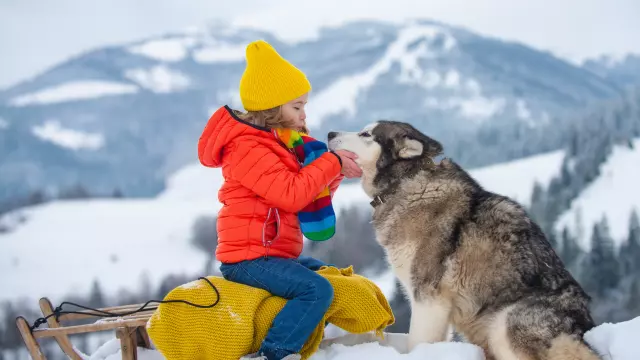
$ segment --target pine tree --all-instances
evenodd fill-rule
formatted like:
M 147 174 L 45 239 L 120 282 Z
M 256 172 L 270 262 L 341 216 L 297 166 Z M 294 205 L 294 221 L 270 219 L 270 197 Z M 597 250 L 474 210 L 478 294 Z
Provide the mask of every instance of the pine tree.
M 548 229 L 548 224 L 546 220 L 546 202 L 545 191 L 542 186 L 538 181 L 535 181 L 530 201 L 529 211 L 533 220 L 542 228 L 546 234 Z
M 0 322 L 0 349 L 6 349 L 7 347 L 5 343 L 5 331 L 6 333 L 5 327 L 4 329 L 5 324 Z M 0 360 L 3 360 L 3 352 L 4 351 L 0 350 Z
M 105 306 L 104 294 L 103 293 L 98 281 L 94 279 L 92 286 L 89 297 L 89 306 L 95 308 L 100 308 Z
M 204 270 L 204 274 L 208 275 L 211 273 L 214 262 L 214 256 L 218 241 L 217 230 L 217 220 L 215 217 L 203 216 L 195 220 L 192 231 L 191 243 L 197 248 L 207 255 L 207 259 Z
M 575 157 L 579 154 L 580 148 L 579 137 L 577 132 L 575 129 L 571 132 L 570 137 L 568 152 L 568 154 L 571 158 Z
M 121 188 L 115 188 L 112 194 L 112 197 L 115 198 L 123 198 L 123 192 L 119 189 Z
M 141 274 L 140 279 L 140 287 L 138 295 L 140 298 L 139 302 L 144 303 L 152 299 L 153 295 L 151 280 L 148 273 L 146 271 Z
M 591 241 L 591 250 L 585 261 L 582 271 L 584 285 L 588 292 L 594 293 L 599 296 L 604 296 L 608 290 L 615 288 L 619 283 L 621 275 L 618 261 L 615 251 L 613 241 L 610 236 L 609 228 L 607 219 L 604 216 L 600 223 L 594 225 Z
M 640 315 L 640 279 L 639 277 L 632 278 L 632 282 L 629 293 L 629 297 L 626 306 L 627 309 L 633 317 Z
M 22 341 L 18 331 L 15 325 L 15 319 L 19 316 L 23 315 L 13 304 L 9 302 L 5 302 L 0 309 L 0 313 L 2 313 L 4 317 L 3 319 L 4 325 L 3 344 L 4 342 L 3 349 L 14 349 L 20 345 Z
M 624 273 L 628 275 L 640 276 L 640 222 L 637 211 L 634 209 L 630 215 L 629 224 L 629 229 L 627 238 L 620 248 L 620 256 Z
M 78 183 L 70 188 L 60 192 L 59 196 L 57 196 L 61 199 L 81 199 L 90 198 L 91 196 L 90 194 L 82 184 Z
M 575 261 L 581 256 L 582 250 L 576 241 L 575 237 L 571 235 L 566 225 L 563 229 L 561 236 L 562 245 L 561 246 L 560 257 L 564 264 L 568 267 L 572 267 Z
M 45 202 L 47 199 L 44 193 L 40 190 L 36 190 L 36 191 L 31 192 L 27 200 L 27 205 L 37 205 Z

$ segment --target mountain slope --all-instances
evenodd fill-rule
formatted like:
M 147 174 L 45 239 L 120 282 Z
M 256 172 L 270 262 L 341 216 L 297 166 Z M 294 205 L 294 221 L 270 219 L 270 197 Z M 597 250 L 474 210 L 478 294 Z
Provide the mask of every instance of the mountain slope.
M 619 244 L 626 239 L 628 234 L 630 215 L 633 209 L 640 211 L 640 192 L 638 188 L 640 181 L 640 137 L 624 145 L 615 146 L 606 161 L 600 167 L 600 175 L 590 183 L 571 204 L 569 209 L 562 214 L 556 224 L 556 230 L 560 232 L 563 228 L 567 227 L 573 235 L 577 236 L 583 248 L 589 249 L 593 225 L 599 222 L 605 214 L 608 220 L 610 233 L 615 242 Z
M 466 166 L 478 166 L 517 158 L 559 148 L 563 142 L 562 119 L 590 103 L 618 96 L 620 92 L 616 84 L 552 56 L 521 45 L 483 37 L 466 30 L 431 21 L 418 21 L 400 26 L 379 22 L 358 22 L 324 30 L 319 37 L 295 44 L 282 43 L 268 33 L 245 29 L 213 28 L 206 32 L 178 33 L 90 51 L 61 64 L 38 76 L 0 93 L 0 142 L 3 148 L 0 154 L 0 200 L 42 188 L 54 192 L 81 183 L 93 192 L 110 193 L 115 187 L 132 196 L 155 195 L 164 188 L 166 176 L 196 159 L 195 145 L 204 125 L 214 109 L 226 103 L 238 107 L 237 85 L 244 66 L 244 45 L 260 37 L 270 42 L 284 55 L 307 73 L 313 85 L 308 114 L 309 122 L 319 138 L 330 129 L 356 129 L 376 119 L 387 118 L 408 121 L 442 141 L 453 156 Z M 554 131 L 542 130 L 553 125 Z
M 145 273 L 154 289 L 163 277 L 169 274 L 184 274 L 189 276 L 201 272 L 207 256 L 190 244 L 192 226 L 199 216 L 215 215 L 220 206 L 217 200 L 217 191 L 222 182 L 219 171 L 204 168 L 198 164 L 185 167 L 170 178 L 167 189 L 155 198 L 146 200 L 124 199 L 59 201 L 15 211 L 0 218 L 0 224 L 8 228 L 9 232 L 0 234 L 0 272 L 13 275 L 0 277 L 0 288 L 6 289 L 0 295 L 0 299 L 47 296 L 60 300 L 65 295 L 72 292 L 87 293 L 94 278 L 99 280 L 105 294 L 114 294 L 122 288 L 133 289 L 140 286 L 141 278 Z M 534 180 L 544 184 L 560 170 L 562 154 L 558 152 L 475 170 L 471 174 L 490 190 L 527 202 Z M 340 187 L 334 199 L 334 207 L 338 210 L 354 205 L 368 206 L 368 199 L 358 184 L 346 184 Z M 394 290 L 387 275 L 376 277 L 387 294 L 392 294 Z M 504 184 L 509 184 L 508 190 L 504 190 Z
M 584 62 L 582 66 L 586 69 L 609 81 L 617 84 L 621 86 L 636 86 L 640 85 L 640 55 L 632 54 L 627 54 L 626 56 L 620 57 L 604 56 L 594 59 L 589 59 Z

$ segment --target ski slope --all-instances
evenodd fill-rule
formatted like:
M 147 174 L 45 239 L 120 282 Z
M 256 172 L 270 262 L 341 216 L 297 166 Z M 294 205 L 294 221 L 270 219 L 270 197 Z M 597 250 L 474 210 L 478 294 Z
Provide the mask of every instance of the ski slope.
M 165 275 L 178 274 L 194 276 L 203 270 L 207 255 L 190 245 L 191 227 L 199 216 L 214 216 L 221 206 L 217 199 L 217 191 L 223 182 L 219 170 L 211 169 L 195 164 L 182 169 L 169 179 L 166 190 L 154 199 L 100 199 L 57 201 L 12 212 L 0 219 L 0 225 L 10 228 L 9 233 L 0 233 L 0 273 L 4 274 L 0 279 L 0 300 L 22 298 L 35 299 L 47 295 L 56 303 L 72 293 L 88 294 L 94 280 L 99 280 L 104 294 L 115 295 L 119 290 L 139 288 L 146 276 L 154 289 Z M 470 172 L 488 189 L 524 201 L 529 198 L 535 179 L 545 184 L 560 170 L 562 152 L 555 152 L 480 169 Z M 369 200 L 358 183 L 342 185 L 333 199 L 336 210 L 355 204 L 367 206 Z M 375 279 L 387 296 L 394 293 L 394 277 L 384 274 Z

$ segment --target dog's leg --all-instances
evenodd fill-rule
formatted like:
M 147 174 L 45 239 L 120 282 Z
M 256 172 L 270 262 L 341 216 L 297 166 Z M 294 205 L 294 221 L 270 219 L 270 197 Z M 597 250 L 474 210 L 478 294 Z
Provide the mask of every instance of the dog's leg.
M 412 301 L 410 326 L 408 343 L 409 351 L 411 351 L 420 343 L 432 343 L 441 342 L 446 340 L 449 327 L 451 307 L 451 303 L 446 299 L 435 297 L 425 297 L 427 298 Z
M 520 352 L 515 350 L 512 342 L 512 335 L 509 331 L 508 324 L 509 313 L 513 311 L 513 307 L 508 307 L 499 311 L 490 325 L 489 334 L 489 349 L 491 358 L 498 360 L 534 360 L 522 352 Z

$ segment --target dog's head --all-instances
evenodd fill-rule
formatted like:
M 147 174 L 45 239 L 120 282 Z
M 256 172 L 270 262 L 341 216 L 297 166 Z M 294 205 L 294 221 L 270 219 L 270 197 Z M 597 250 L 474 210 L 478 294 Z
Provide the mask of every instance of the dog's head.
M 391 121 L 380 121 L 367 126 L 359 132 L 332 132 L 328 134 L 328 142 L 330 150 L 346 150 L 355 153 L 358 157 L 356 163 L 363 169 L 363 184 L 367 193 L 371 196 L 376 192 L 375 187 L 381 186 L 385 182 L 383 177 L 404 177 L 422 168 L 425 163 L 442 153 L 442 145 L 437 141 L 425 135 L 407 123 Z

